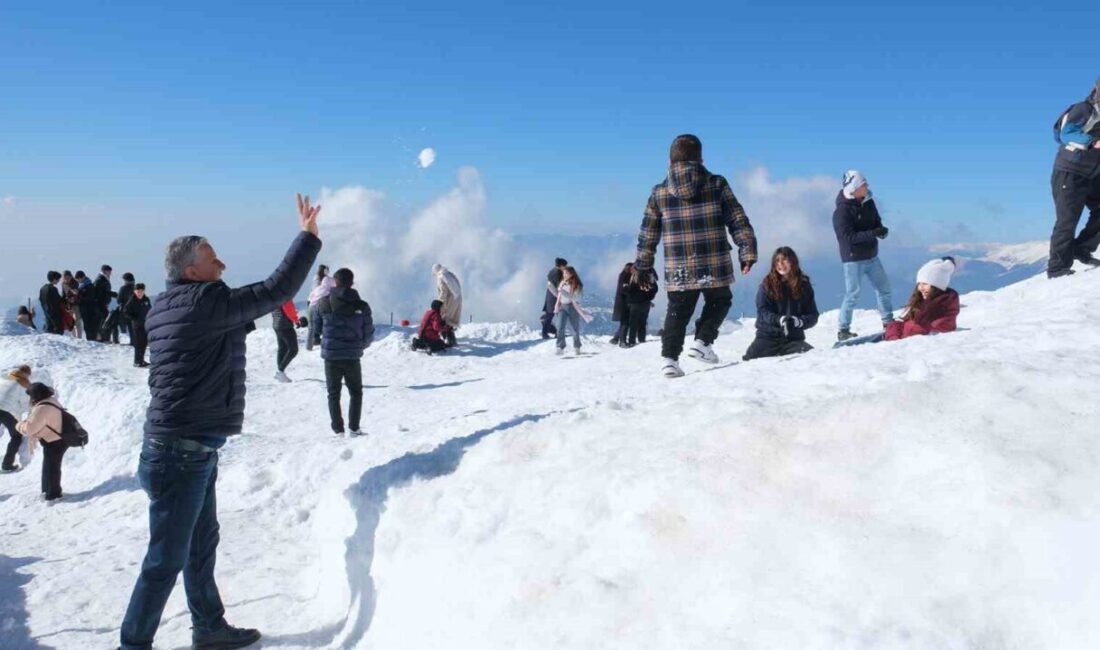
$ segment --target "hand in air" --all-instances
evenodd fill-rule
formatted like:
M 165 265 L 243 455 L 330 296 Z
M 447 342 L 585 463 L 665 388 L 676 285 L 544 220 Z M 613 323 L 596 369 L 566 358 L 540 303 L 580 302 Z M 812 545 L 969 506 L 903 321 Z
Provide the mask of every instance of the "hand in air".
M 322 206 L 310 206 L 310 196 L 303 197 L 299 192 L 296 196 L 301 229 L 314 235 L 319 236 L 316 220 Z

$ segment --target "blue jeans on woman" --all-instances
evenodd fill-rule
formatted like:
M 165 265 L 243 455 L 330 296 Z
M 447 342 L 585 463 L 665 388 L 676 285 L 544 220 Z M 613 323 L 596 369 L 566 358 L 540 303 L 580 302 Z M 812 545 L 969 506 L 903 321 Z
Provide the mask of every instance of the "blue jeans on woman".
M 843 263 L 845 286 L 845 294 L 839 312 L 839 329 L 845 330 L 850 328 L 854 309 L 861 293 L 863 276 L 867 277 L 876 293 L 878 308 L 882 320 L 885 324 L 893 319 L 893 313 L 890 284 L 885 269 L 877 256 L 869 260 L 850 262 Z
M 573 346 L 577 349 L 581 348 L 580 333 L 580 315 L 573 304 L 568 304 L 562 307 L 558 315 L 557 334 L 557 347 L 563 350 L 566 346 L 566 327 L 567 322 L 572 328 L 573 332 Z
M 216 507 L 217 451 L 193 451 L 181 449 L 177 440 L 145 438 L 138 468 L 139 483 L 150 498 L 149 514 L 150 538 L 148 549 L 121 628 L 121 646 L 124 650 L 151 648 L 165 606 L 181 570 L 195 635 L 207 634 L 225 627 L 224 608 L 214 577 L 214 571 L 219 535 Z

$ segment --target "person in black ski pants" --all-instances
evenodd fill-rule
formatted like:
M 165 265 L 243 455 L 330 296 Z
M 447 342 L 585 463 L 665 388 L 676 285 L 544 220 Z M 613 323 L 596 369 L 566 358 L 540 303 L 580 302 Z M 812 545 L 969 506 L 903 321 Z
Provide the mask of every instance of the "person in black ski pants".
M 324 360 L 330 423 L 333 433 L 339 436 L 345 432 L 340 398 L 345 383 L 350 397 L 348 420 L 351 435 L 361 435 L 360 420 L 362 408 L 362 381 L 361 358 L 365 349 L 372 343 L 374 332 L 373 318 L 370 307 L 353 287 L 354 275 L 350 269 L 340 268 L 334 274 L 335 287 L 325 296 L 320 299 L 319 308 L 323 321 L 323 329 L 321 343 L 321 355 Z
M 145 324 L 146 318 L 151 308 L 151 301 L 145 293 L 145 284 L 138 283 L 133 286 L 131 296 L 124 307 L 122 312 L 126 317 L 129 324 L 131 343 L 134 348 L 134 366 L 140 368 L 148 367 L 149 363 L 145 361 L 145 356 L 148 340 Z
M 757 293 L 756 337 L 742 358 L 746 361 L 759 358 L 801 353 L 813 349 L 805 340 L 805 330 L 816 326 L 819 315 L 810 278 L 802 273 L 797 254 L 790 247 L 780 247 L 773 255 L 770 272 L 763 281 Z
M 1051 237 L 1047 274 L 1050 279 L 1073 274 L 1072 266 L 1075 260 L 1094 267 L 1100 266 L 1100 260 L 1093 255 L 1100 244 L 1100 79 L 1098 79 L 1088 98 L 1072 106 L 1064 113 L 1055 126 L 1059 149 L 1055 160 L 1051 183 L 1056 212 L 1056 220 Z M 1076 228 L 1086 206 L 1090 213 L 1084 229 L 1077 235 Z
M 0 425 L 8 430 L 10 437 L 0 468 L 5 472 L 11 472 L 19 469 L 15 463 L 18 452 L 22 443 L 23 437 L 17 428 L 17 414 L 26 411 L 28 403 L 26 391 L 30 384 L 32 369 L 26 365 L 21 365 L 0 379 Z
M 557 329 L 553 322 L 555 317 L 555 306 L 557 302 L 557 288 L 561 283 L 564 269 L 568 266 L 568 262 L 562 258 L 556 258 L 555 267 L 548 272 L 547 277 L 548 281 L 544 299 L 543 311 L 540 319 L 542 327 L 542 339 L 548 339 L 556 335 Z
M 277 371 L 274 377 L 279 381 L 286 383 L 292 380 L 285 374 L 285 370 L 297 355 L 299 351 L 298 337 L 295 328 L 301 326 L 302 322 L 292 301 L 288 301 L 272 312 L 272 321 L 277 340 Z
M 619 342 L 620 347 L 632 347 L 638 343 L 644 343 L 646 336 L 646 327 L 652 300 L 656 297 L 658 290 L 658 279 L 656 273 L 652 271 L 645 274 L 634 274 L 632 269 L 632 274 L 625 292 L 625 312 L 624 322 L 627 326 L 625 339 Z

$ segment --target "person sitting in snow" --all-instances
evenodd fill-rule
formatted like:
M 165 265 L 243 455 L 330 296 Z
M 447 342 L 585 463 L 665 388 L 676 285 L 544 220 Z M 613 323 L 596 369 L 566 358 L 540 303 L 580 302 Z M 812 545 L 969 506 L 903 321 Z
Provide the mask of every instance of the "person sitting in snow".
M 634 262 L 627 262 L 624 266 L 618 277 L 613 305 L 612 321 L 620 323 L 616 332 L 612 337 L 609 343 L 622 345 L 626 340 L 628 324 L 628 309 L 626 297 L 634 270 Z
M 38 330 L 34 323 L 35 313 L 33 309 L 24 305 L 19 307 L 17 312 L 16 321 L 21 324 L 31 329 Z
M 44 453 L 41 488 L 47 502 L 53 502 L 62 497 L 61 480 L 61 465 L 67 446 L 60 436 L 62 428 L 62 407 L 55 398 L 54 391 L 43 383 L 31 383 L 26 390 L 31 409 L 27 418 L 16 425 L 19 433 L 30 440 L 32 454 L 37 441 L 41 441 Z
M 13 472 L 22 469 L 15 463 L 23 438 L 17 427 L 18 419 L 16 414 L 26 412 L 27 402 L 26 390 L 30 385 L 32 370 L 29 365 L 22 365 L 0 378 L 0 425 L 8 430 L 10 437 L 0 468 L 3 472 Z
M 324 361 L 330 423 L 333 433 L 338 436 L 344 434 L 344 421 L 340 402 L 343 385 L 347 385 L 350 401 L 348 419 L 351 436 L 361 435 L 360 424 L 363 391 L 361 361 L 364 351 L 373 342 L 374 328 L 371 308 L 354 288 L 354 274 L 349 268 L 340 268 L 333 275 L 333 287 L 328 294 L 320 299 L 318 312 L 322 320 L 321 355 Z
M 427 350 L 429 354 L 442 351 L 447 347 L 443 338 L 446 325 L 441 314 L 443 303 L 439 300 L 433 300 L 429 309 L 422 316 L 417 335 L 412 339 L 411 344 L 413 350 Z
M 781 247 L 773 254 L 770 271 L 759 287 L 756 298 L 757 315 L 756 322 L 756 337 L 742 358 L 746 361 L 758 358 L 781 356 L 806 352 L 813 348 L 805 339 L 805 330 L 816 326 L 819 315 L 810 278 L 802 273 L 798 257 L 794 250 L 788 247 Z
M 460 283 L 456 275 L 445 267 L 439 264 L 434 264 L 432 270 L 437 283 L 437 299 L 443 303 L 440 313 L 446 326 L 443 331 L 443 338 L 448 347 L 456 345 L 456 337 L 455 332 L 461 323 L 462 311 L 462 291 Z
M 632 347 L 639 343 L 645 342 L 648 317 L 653 301 L 658 291 L 658 281 L 657 274 L 652 271 L 647 274 L 636 274 L 632 270 L 625 293 L 625 316 L 624 321 L 627 326 L 625 339 L 619 342 L 620 347 Z
M 904 309 L 902 318 L 888 323 L 883 333 L 836 343 L 833 348 L 890 340 L 896 340 L 914 336 L 952 332 L 956 329 L 956 320 L 960 310 L 959 294 L 949 287 L 951 277 L 956 267 L 954 258 L 945 257 L 927 262 L 918 272 L 916 286 Z
M 563 271 L 563 278 L 557 289 L 557 297 L 554 314 L 558 314 L 556 354 L 563 355 L 566 345 L 566 323 L 573 328 L 573 349 L 575 355 L 579 355 L 581 346 L 580 333 L 580 319 L 590 323 L 593 318 L 583 307 L 580 302 L 583 290 L 583 284 L 573 266 L 567 266 Z

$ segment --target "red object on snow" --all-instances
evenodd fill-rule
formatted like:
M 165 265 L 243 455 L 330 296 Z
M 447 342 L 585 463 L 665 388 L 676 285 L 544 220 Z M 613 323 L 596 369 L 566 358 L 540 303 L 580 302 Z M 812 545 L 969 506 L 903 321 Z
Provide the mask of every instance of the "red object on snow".
M 404 327 L 408 327 L 410 325 L 410 321 L 406 319 L 404 319 L 400 321 L 400 326 Z
M 885 340 L 896 340 L 912 336 L 951 332 L 956 329 L 956 319 L 960 310 L 959 295 L 952 289 L 948 289 L 946 292 L 927 302 L 918 314 L 912 319 L 901 321 L 893 321 L 885 328 Z
M 288 301 L 282 305 L 282 312 L 293 324 L 297 325 L 299 322 L 299 315 L 292 301 Z

